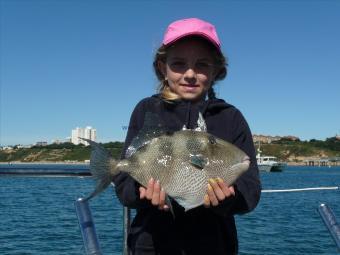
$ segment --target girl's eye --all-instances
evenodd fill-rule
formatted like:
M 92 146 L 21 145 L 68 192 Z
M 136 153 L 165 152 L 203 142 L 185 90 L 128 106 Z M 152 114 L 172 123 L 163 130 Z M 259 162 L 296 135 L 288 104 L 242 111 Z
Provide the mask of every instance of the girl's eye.
M 198 66 L 206 67 L 210 65 L 209 64 L 205 62 L 198 62 L 197 65 Z
M 171 62 L 170 61 L 169 66 L 170 68 L 175 71 L 184 71 L 188 68 L 193 68 L 198 72 L 208 72 L 211 68 L 214 65 L 207 61 L 199 61 L 195 63 L 193 67 L 191 67 L 191 65 L 184 61 L 179 60 L 175 60 Z
M 170 64 L 173 66 L 177 66 L 178 67 L 186 65 L 185 64 L 185 63 L 180 61 L 176 61 Z
M 183 72 L 185 70 L 186 64 L 185 62 L 181 61 L 173 61 L 175 62 L 171 62 L 169 65 L 170 69 L 171 69 L 176 72 Z
M 197 68 L 206 69 L 211 67 L 213 65 L 211 63 L 205 62 L 198 62 L 196 65 Z

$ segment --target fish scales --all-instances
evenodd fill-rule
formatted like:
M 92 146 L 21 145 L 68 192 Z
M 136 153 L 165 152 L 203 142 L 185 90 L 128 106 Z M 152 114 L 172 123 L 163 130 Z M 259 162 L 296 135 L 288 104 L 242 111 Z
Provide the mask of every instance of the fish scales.
M 180 133 L 173 136 L 164 136 L 154 139 L 148 144 L 138 154 L 134 154 L 130 159 L 132 163 L 125 167 L 131 169 L 121 169 L 121 171 L 130 171 L 132 176 L 145 187 L 151 177 L 159 181 L 163 188 L 167 190 L 170 195 L 175 195 L 184 193 L 190 188 L 185 185 L 183 185 L 182 180 L 188 180 L 190 186 L 193 182 L 189 179 L 192 178 L 197 179 L 203 173 L 195 167 L 190 164 L 190 158 L 187 152 L 186 144 L 190 139 L 184 139 L 187 137 Z

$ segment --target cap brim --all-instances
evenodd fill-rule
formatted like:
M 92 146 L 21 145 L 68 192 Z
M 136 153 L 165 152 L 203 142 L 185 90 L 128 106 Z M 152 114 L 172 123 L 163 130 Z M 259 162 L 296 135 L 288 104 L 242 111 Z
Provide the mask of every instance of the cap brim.
M 195 32 L 188 32 L 190 33 L 183 34 L 175 38 L 168 40 L 165 42 L 163 42 L 163 45 L 168 46 L 176 42 L 181 39 L 185 38 L 186 37 L 195 36 L 199 36 L 205 39 L 211 43 L 219 50 L 221 50 L 220 44 L 217 42 L 212 38 L 206 34 L 205 33 Z

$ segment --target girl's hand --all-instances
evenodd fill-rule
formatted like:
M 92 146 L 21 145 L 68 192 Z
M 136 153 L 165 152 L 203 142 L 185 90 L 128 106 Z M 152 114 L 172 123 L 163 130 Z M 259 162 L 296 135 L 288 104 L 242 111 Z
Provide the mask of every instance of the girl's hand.
M 233 196 L 235 196 L 235 191 L 233 186 L 228 187 L 221 178 L 217 178 L 215 179 L 209 179 L 208 190 L 207 188 L 207 193 L 204 197 L 204 205 L 205 207 L 216 206 L 222 201 L 227 198 Z
M 141 187 L 139 188 L 140 194 L 140 199 L 146 199 L 150 201 L 151 201 L 152 205 L 156 206 L 161 210 L 165 210 L 165 211 L 169 210 L 169 206 L 165 204 L 165 200 L 166 196 L 165 192 L 161 187 L 159 181 L 155 181 L 152 177 L 148 183 L 147 187 Z

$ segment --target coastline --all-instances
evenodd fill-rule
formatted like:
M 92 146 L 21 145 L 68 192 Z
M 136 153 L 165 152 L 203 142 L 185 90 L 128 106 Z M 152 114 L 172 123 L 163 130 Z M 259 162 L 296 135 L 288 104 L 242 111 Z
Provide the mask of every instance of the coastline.
M 90 162 L 78 161 L 40 161 L 28 162 L 16 161 L 13 161 L 9 162 L 0 162 L 0 165 L 14 165 L 14 164 L 18 165 L 22 164 L 22 165 L 26 164 L 24 165 L 90 165 Z M 287 166 L 308 166 L 306 163 L 302 162 L 286 162 L 287 164 Z M 317 166 L 319 165 L 314 165 Z
M 11 161 L 9 162 L 0 162 L 0 165 L 17 164 L 54 164 L 73 165 L 89 165 L 90 163 L 91 162 L 77 161 L 32 161 L 28 162 L 18 161 Z M 286 162 L 288 166 L 303 166 L 306 165 L 302 162 Z
M 89 162 L 79 161 L 42 161 L 28 162 L 16 161 L 13 161 L 9 162 L 0 162 L 0 165 L 11 165 L 15 164 L 19 165 L 20 164 L 31 165 L 29 164 L 34 165 L 35 163 L 35 165 L 39 164 L 44 165 L 89 165 Z

